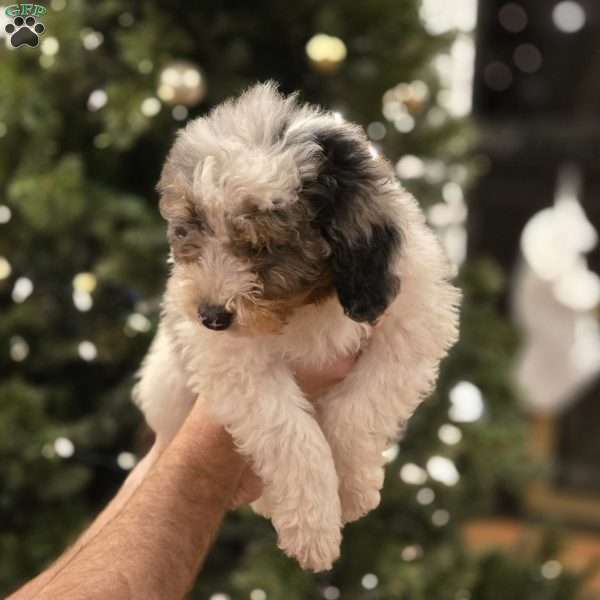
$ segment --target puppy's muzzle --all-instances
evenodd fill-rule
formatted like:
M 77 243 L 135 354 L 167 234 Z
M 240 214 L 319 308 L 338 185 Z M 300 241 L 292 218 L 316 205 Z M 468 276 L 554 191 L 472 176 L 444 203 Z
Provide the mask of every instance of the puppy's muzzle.
M 217 331 L 221 331 L 229 328 L 233 320 L 233 314 L 225 309 L 223 306 L 202 304 L 198 309 L 198 315 L 203 325 L 208 328 Z

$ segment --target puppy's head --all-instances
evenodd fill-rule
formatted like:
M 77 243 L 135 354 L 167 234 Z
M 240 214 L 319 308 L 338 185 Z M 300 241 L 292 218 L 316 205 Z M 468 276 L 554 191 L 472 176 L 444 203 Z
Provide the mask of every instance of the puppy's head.
M 189 318 L 213 330 L 233 329 L 243 333 L 271 333 L 279 331 L 296 308 L 337 294 L 347 316 L 357 321 L 375 322 L 399 291 L 399 280 L 390 268 L 400 247 L 401 235 L 398 223 L 397 190 L 389 164 L 372 156 L 362 129 L 351 124 L 337 122 L 333 116 L 311 106 L 299 106 L 295 96 L 282 97 L 272 84 L 254 86 L 238 99 L 217 107 L 209 116 L 192 122 L 180 133 L 166 161 L 159 185 L 161 214 L 168 222 L 168 234 L 174 264 L 166 295 L 167 306 L 184 313 Z

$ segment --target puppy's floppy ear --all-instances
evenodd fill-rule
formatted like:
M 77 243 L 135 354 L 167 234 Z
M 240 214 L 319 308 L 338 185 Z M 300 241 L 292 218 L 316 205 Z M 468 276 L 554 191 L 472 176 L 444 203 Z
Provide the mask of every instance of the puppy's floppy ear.
M 315 140 L 322 150 L 320 168 L 315 179 L 305 185 L 322 234 L 331 248 L 330 266 L 337 294 L 347 316 L 356 321 L 374 323 L 398 294 L 401 280 L 392 271 L 392 265 L 400 250 L 402 235 L 394 207 L 398 190 L 393 184 L 393 174 L 387 162 L 374 158 L 362 129 L 350 124 L 335 124 L 315 132 Z

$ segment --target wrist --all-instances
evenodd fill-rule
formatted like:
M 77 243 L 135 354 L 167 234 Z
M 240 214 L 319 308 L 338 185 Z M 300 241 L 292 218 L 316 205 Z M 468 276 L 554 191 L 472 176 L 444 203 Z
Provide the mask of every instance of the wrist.
M 238 452 L 231 436 L 224 428 L 207 417 L 205 413 L 195 407 L 167 450 L 173 460 L 185 463 L 186 469 L 192 473 L 192 478 L 196 473 L 198 481 L 208 480 L 210 485 L 205 487 L 210 489 L 218 498 L 227 501 L 233 495 L 237 488 L 242 474 L 246 466 L 243 458 Z

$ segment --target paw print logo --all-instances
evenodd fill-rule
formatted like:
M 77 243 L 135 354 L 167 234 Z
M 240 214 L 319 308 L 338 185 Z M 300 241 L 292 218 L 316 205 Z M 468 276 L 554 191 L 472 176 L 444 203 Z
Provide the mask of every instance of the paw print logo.
M 6 33 L 10 35 L 10 42 L 13 47 L 17 48 L 23 45 L 27 45 L 31 47 L 36 47 L 39 42 L 39 37 L 44 33 L 45 29 L 44 25 L 31 15 L 26 18 L 17 15 L 12 22 L 5 26 Z

